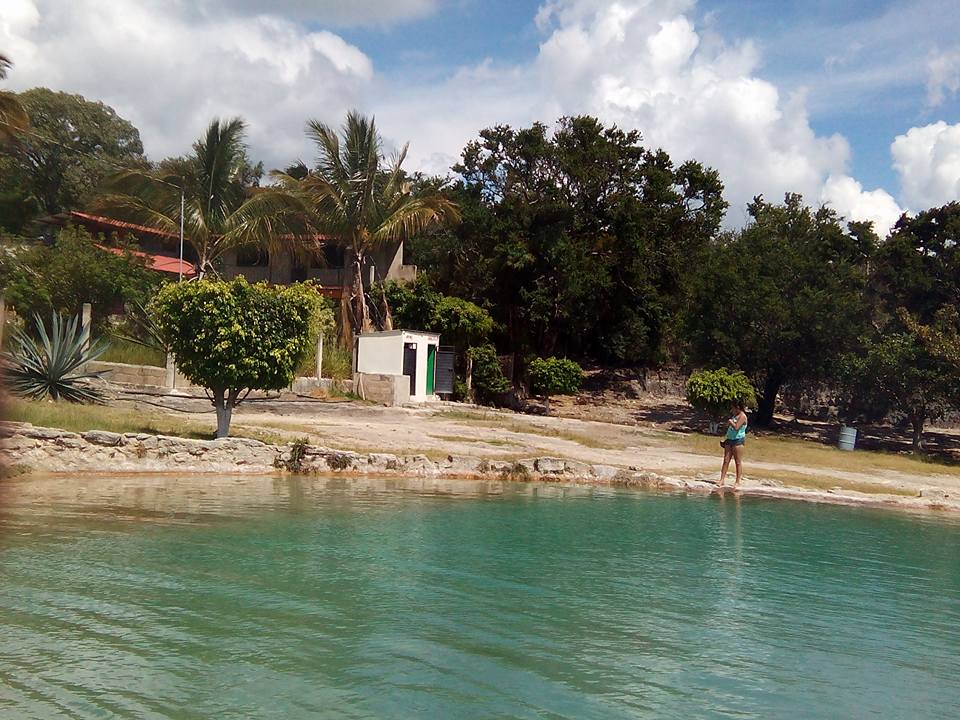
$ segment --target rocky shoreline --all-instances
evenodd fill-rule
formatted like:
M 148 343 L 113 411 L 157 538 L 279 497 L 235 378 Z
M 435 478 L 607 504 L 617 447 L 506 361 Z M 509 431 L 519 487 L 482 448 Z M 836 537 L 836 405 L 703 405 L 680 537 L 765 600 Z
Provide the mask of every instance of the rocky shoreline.
M 361 453 L 299 443 L 275 445 L 244 438 L 202 440 L 138 433 L 117 433 L 97 430 L 80 433 L 19 423 L 1 423 L 0 428 L 0 458 L 14 473 L 92 475 L 115 474 L 167 474 L 171 473 L 260 475 L 288 472 L 304 474 L 348 476 L 388 476 L 555 482 L 617 486 L 679 492 L 734 494 L 814 502 L 927 511 L 960 512 L 960 499 L 938 489 L 915 496 L 867 494 L 852 491 L 814 490 L 786 486 L 772 481 L 746 481 L 740 490 L 719 490 L 715 483 L 701 478 L 668 477 L 642 468 L 594 464 L 553 457 L 540 457 L 513 461 L 484 459 L 462 455 L 451 455 L 435 460 L 423 455 L 400 455 L 388 453 Z

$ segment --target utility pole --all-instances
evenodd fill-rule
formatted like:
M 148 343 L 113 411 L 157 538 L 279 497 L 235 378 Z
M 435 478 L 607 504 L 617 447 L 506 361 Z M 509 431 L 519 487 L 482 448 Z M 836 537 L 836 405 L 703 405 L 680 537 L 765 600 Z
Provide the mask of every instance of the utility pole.
M 183 261 L 184 239 L 184 217 L 185 207 L 184 188 L 181 186 L 181 201 L 180 224 L 179 251 L 179 275 L 178 280 L 182 282 L 183 276 Z

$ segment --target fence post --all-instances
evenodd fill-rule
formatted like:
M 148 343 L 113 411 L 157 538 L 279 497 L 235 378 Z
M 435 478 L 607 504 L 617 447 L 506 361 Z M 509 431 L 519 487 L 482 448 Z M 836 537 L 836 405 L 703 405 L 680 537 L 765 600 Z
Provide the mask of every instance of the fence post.
M 472 383 L 473 359 L 468 350 L 466 357 L 466 378 L 465 376 L 467 395 L 467 399 L 472 402 Z
M 171 352 L 167 352 L 166 356 L 165 375 L 165 386 L 169 389 L 175 389 L 176 373 L 175 355 Z
M 321 331 L 318 335 L 316 347 L 316 361 L 315 363 L 316 377 L 318 381 L 322 379 L 323 344 L 324 345 L 323 331 Z
M 89 351 L 91 343 L 91 329 L 92 307 L 91 303 L 83 303 L 82 308 L 81 325 L 83 336 L 83 347 L 84 351 Z

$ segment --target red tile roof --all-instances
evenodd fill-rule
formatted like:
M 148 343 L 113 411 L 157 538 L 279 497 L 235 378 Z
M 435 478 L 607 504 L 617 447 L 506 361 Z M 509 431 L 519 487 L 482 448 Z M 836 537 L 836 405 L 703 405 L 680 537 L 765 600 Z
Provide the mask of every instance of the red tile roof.
M 97 244 L 98 248 L 116 255 L 122 255 L 128 252 L 137 257 L 145 259 L 147 267 L 156 271 L 180 275 L 180 260 L 176 258 L 146 253 L 140 251 L 126 250 L 119 248 L 114 248 Z M 182 265 L 184 277 L 193 277 L 196 273 L 195 266 L 191 263 L 184 260 Z

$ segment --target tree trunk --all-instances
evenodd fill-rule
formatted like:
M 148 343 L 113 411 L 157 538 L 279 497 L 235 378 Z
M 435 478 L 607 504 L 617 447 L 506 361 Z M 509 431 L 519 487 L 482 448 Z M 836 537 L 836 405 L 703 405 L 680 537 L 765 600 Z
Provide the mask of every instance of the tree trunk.
M 229 391 L 222 389 L 213 389 L 213 403 L 216 411 L 217 423 L 216 438 L 228 438 L 230 425 L 232 417 L 232 410 L 236 406 L 239 393 L 239 389 L 230 389 Z
M 911 411 L 910 418 L 913 431 L 912 436 L 912 447 L 914 452 L 923 452 L 922 436 L 925 419 L 925 414 L 921 411 Z
M 766 427 L 772 424 L 777 396 L 781 387 L 783 382 L 779 375 L 775 373 L 771 373 L 766 379 L 761 396 L 758 400 L 758 407 L 753 419 L 754 424 L 759 426 Z
M 353 286 L 351 289 L 351 297 L 353 316 L 353 329 L 355 334 L 369 331 L 371 327 L 370 319 L 365 297 L 362 274 L 363 255 L 357 255 L 354 260 L 353 277 Z

